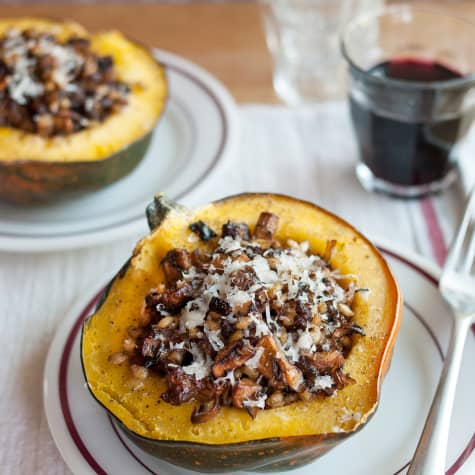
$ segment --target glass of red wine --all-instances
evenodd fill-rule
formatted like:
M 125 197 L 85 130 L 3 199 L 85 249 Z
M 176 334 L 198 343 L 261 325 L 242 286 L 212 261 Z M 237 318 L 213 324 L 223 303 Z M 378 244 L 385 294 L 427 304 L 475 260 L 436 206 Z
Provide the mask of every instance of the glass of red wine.
M 357 177 L 365 189 L 407 198 L 418 197 L 443 190 L 455 181 L 458 175 L 457 156 L 475 116 L 475 24 L 447 14 L 404 5 L 388 7 L 378 12 L 371 12 L 355 18 L 347 26 L 342 34 L 342 52 L 349 65 L 350 77 L 350 111 L 359 150 L 360 159 L 356 168 Z

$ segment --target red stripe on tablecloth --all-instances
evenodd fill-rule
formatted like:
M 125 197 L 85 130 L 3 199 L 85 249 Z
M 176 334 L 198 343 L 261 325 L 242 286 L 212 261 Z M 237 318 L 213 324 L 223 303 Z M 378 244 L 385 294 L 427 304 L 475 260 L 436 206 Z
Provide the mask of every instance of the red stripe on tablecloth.
M 422 199 L 420 203 L 423 216 L 426 223 L 427 233 L 431 244 L 432 252 L 438 264 L 442 266 L 445 260 L 448 250 L 440 224 L 433 203 L 432 199 L 430 197 Z M 471 327 L 474 337 L 475 335 L 475 322 Z
M 423 216 L 426 224 L 428 236 L 431 244 L 432 252 L 438 264 L 441 265 L 444 263 L 447 252 L 447 246 L 444 237 L 436 212 L 431 198 L 423 198 L 420 203 Z

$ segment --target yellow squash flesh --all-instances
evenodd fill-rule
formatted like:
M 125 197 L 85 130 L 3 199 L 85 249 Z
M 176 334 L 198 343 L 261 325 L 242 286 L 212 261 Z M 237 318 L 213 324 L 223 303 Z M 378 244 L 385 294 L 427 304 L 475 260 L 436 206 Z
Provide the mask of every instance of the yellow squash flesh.
M 147 134 L 154 126 L 163 108 L 167 92 L 163 69 L 157 66 L 157 63 L 147 50 L 127 39 L 118 31 L 112 31 L 91 35 L 79 24 L 72 22 L 61 23 L 42 19 L 25 18 L 21 19 L 1 19 L 0 24 L 0 37 L 11 27 L 21 30 L 32 28 L 38 31 L 50 32 L 61 40 L 69 38 L 73 35 L 91 38 L 91 50 L 101 55 L 109 55 L 113 57 L 118 80 L 131 84 L 132 90 L 128 98 L 128 105 L 119 113 L 112 115 L 99 125 L 64 137 L 59 136 L 47 138 L 8 127 L 0 127 L 0 161 L 7 162 L 19 160 L 35 160 L 56 162 L 93 161 L 107 157 L 119 151 L 131 143 Z
M 303 447 L 316 446 L 314 457 L 323 446 L 331 447 L 338 440 L 360 428 L 376 410 L 381 382 L 389 363 L 401 313 L 401 297 L 396 283 L 386 263 L 374 247 L 359 233 L 344 221 L 311 204 L 280 195 L 258 194 L 244 194 L 209 204 L 196 210 L 171 209 L 156 229 L 138 244 L 130 261 L 113 281 L 100 308 L 85 324 L 83 331 L 82 350 L 83 367 L 89 387 L 94 397 L 132 433 L 148 440 L 147 445 L 153 447 L 153 441 L 183 441 L 204 444 L 228 444 L 234 448 L 242 446 L 242 442 L 279 438 L 284 448 L 289 440 L 304 441 Z M 312 252 L 322 254 L 328 240 L 334 239 L 338 242 L 330 264 L 344 274 L 354 274 L 358 276 L 357 286 L 370 288 L 370 293 L 358 293 L 354 300 L 355 322 L 364 328 L 367 337 L 357 338 L 343 369 L 357 381 L 329 398 L 321 397 L 309 402 L 302 401 L 284 407 L 261 411 L 253 421 L 245 411 L 233 408 L 223 408 L 217 417 L 207 423 L 194 425 L 189 421 L 194 404 L 190 403 L 179 406 L 172 406 L 160 400 L 160 395 L 165 389 L 165 382 L 159 377 L 149 377 L 142 388 L 132 391 L 130 384 L 130 371 L 127 365 L 115 366 L 107 361 L 110 354 L 121 350 L 128 326 L 137 325 L 145 295 L 164 279 L 159 262 L 171 248 L 182 247 L 192 250 L 198 245 L 206 249 L 207 243 L 196 243 L 188 225 L 200 219 L 218 231 L 228 219 L 244 222 L 253 228 L 261 211 L 269 211 L 281 217 L 276 238 L 284 242 L 288 239 L 309 241 Z M 169 461 L 190 467 L 179 460 L 169 459 Z M 194 469 L 203 470 L 201 461 Z
M 131 172 L 143 157 L 149 144 L 154 127 L 164 109 L 168 91 L 165 71 L 148 50 L 126 38 L 119 31 L 110 31 L 90 35 L 83 27 L 73 22 L 63 22 L 34 18 L 2 19 L 0 23 L 0 37 L 10 28 L 21 30 L 31 29 L 52 34 L 61 41 L 74 36 L 84 37 L 90 40 L 91 50 L 100 55 L 109 55 L 113 57 L 117 79 L 128 84 L 131 88 L 127 105 L 101 122 L 83 130 L 66 136 L 44 137 L 9 127 L 0 127 L 0 199 L 16 203 L 28 203 L 61 197 L 65 193 L 81 191 L 102 187 L 119 179 Z

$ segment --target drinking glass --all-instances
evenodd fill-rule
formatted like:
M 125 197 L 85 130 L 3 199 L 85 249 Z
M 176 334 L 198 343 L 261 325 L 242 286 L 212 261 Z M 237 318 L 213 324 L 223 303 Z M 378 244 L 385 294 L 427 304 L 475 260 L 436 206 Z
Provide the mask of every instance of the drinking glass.
M 345 83 L 344 66 L 339 48 L 339 37 L 342 27 L 349 19 L 351 15 L 372 7 L 383 4 L 385 0 L 260 0 L 262 11 L 267 43 L 274 62 L 273 83 L 277 93 L 288 105 L 294 105 L 343 96 Z
M 347 25 L 342 35 L 341 47 L 350 70 L 350 111 L 359 148 L 360 160 L 356 168 L 357 177 L 366 190 L 383 192 L 401 197 L 417 197 L 442 190 L 457 179 L 457 156 L 475 115 L 475 25 L 463 19 L 440 12 L 403 5 L 391 7 L 358 16 Z

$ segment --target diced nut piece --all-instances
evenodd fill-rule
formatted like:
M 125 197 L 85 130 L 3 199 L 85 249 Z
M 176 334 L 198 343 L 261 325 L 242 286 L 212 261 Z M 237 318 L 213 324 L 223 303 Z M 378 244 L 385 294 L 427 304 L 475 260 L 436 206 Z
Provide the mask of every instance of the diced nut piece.
M 126 361 L 128 360 L 128 355 L 122 352 L 118 352 L 111 354 L 108 359 L 108 361 L 114 365 L 120 365 Z
M 239 319 L 237 323 L 236 321 L 235 328 L 238 330 L 242 330 L 247 329 L 251 322 L 251 318 L 248 316 L 244 316 Z
M 249 359 L 254 355 L 256 350 L 244 343 L 241 339 L 235 343 L 227 346 L 218 352 L 215 359 L 215 363 L 212 368 L 213 377 L 222 377 L 228 371 L 240 367 Z
M 280 340 L 281 344 L 285 344 L 287 340 L 287 336 L 288 334 L 285 328 L 286 327 L 281 327 L 279 335 L 279 342 Z
M 258 239 L 262 239 L 272 241 L 275 233 L 277 231 L 279 219 L 277 215 L 267 212 L 262 212 L 259 217 L 254 231 L 254 238 Z
M 244 268 L 231 272 L 230 276 L 230 283 L 232 287 L 235 287 L 240 290 L 247 291 L 251 287 L 257 282 L 257 276 L 254 269 L 249 266 L 244 267 Z
M 184 350 L 171 350 L 173 351 L 169 352 L 167 356 L 168 360 L 175 364 L 179 364 L 179 365 L 183 362 L 184 354 Z
M 285 395 L 284 400 L 286 405 L 290 404 L 293 402 L 297 401 L 299 398 L 298 394 L 296 393 L 290 393 Z
M 229 341 L 230 343 L 238 341 L 242 339 L 243 337 L 243 331 L 241 330 L 237 330 L 229 337 Z
M 287 329 L 293 326 L 297 315 L 295 301 L 289 301 L 284 304 L 281 309 L 279 313 L 278 318 Z
M 315 398 L 316 395 L 307 389 L 305 389 L 305 390 L 299 393 L 299 398 L 304 401 L 310 401 Z
M 136 346 L 136 345 L 135 341 L 131 338 L 125 338 L 122 345 L 123 349 L 126 353 L 131 353 L 135 350 Z
M 349 318 L 354 316 L 354 312 L 352 310 L 347 304 L 343 303 L 339 302 L 341 303 L 338 303 L 338 309 L 340 313 Z
M 192 291 L 192 287 L 188 284 L 183 284 L 182 286 L 168 290 L 160 295 L 160 301 L 166 311 L 173 314 L 177 312 L 183 308 L 188 301 L 192 299 L 193 295 Z
M 248 379 L 241 379 L 234 385 L 233 390 L 233 406 L 237 408 L 245 408 L 245 401 L 250 401 L 255 400 L 258 395 L 262 390 L 262 386 Z
M 252 380 L 257 380 L 259 376 L 259 372 L 257 370 L 253 368 L 249 368 L 248 366 L 244 365 L 241 369 L 242 373 Z
M 328 307 L 326 303 L 324 302 L 320 302 L 318 305 L 318 311 L 320 314 L 324 314 L 327 313 L 328 309 Z
M 189 254 L 187 250 L 178 248 L 172 250 L 168 252 L 161 262 L 162 268 L 164 272 L 166 280 L 169 285 L 173 285 L 182 278 L 182 271 L 188 269 L 191 265 L 191 259 Z
M 204 269 L 211 261 L 211 256 L 198 249 L 194 249 L 191 255 L 191 259 L 192 265 L 193 265 L 199 269 Z
M 140 380 L 145 380 L 148 376 L 148 369 L 142 366 L 134 364 L 133 363 L 130 367 L 131 372 L 134 377 Z
M 206 327 L 211 331 L 217 331 L 221 329 L 221 325 L 219 320 L 216 320 L 209 318 L 206 321 Z
M 279 262 L 279 259 L 275 257 L 268 257 L 267 260 L 269 267 L 272 270 L 276 270 L 278 266 Z
M 174 328 L 176 327 L 178 322 L 176 318 L 172 316 L 165 316 L 157 323 L 157 327 L 160 329 L 170 328 Z
M 249 301 L 239 304 L 233 306 L 233 313 L 236 317 L 243 316 L 244 316 L 244 319 L 249 313 L 251 308 L 252 302 L 250 299 Z
M 280 391 L 274 391 L 266 400 L 266 406 L 269 407 L 273 408 L 280 407 L 284 405 L 285 405 L 284 394 Z

